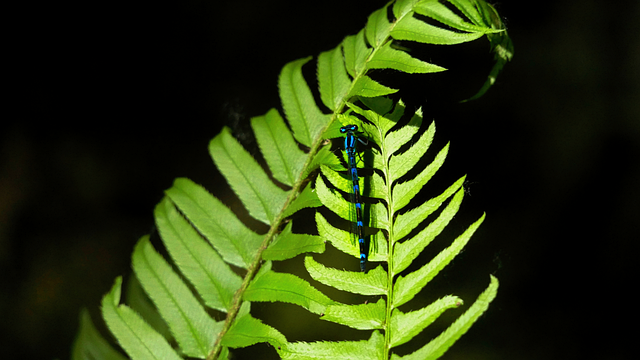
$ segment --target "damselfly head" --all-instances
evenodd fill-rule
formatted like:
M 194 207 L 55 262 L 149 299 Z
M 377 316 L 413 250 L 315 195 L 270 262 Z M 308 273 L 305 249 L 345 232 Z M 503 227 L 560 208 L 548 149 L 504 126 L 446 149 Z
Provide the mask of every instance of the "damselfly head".
M 347 125 L 340 128 L 340 132 L 344 134 L 350 131 L 357 131 L 358 127 L 357 125 L 353 124 L 349 125 Z

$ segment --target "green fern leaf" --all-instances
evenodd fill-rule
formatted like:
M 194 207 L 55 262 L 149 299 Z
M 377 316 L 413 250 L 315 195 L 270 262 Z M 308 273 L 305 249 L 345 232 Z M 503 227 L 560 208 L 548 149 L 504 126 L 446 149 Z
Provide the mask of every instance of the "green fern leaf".
M 113 348 L 106 339 L 104 339 L 95 327 L 92 321 L 88 310 L 82 308 L 80 316 L 80 328 L 76 340 L 74 341 L 71 359 L 74 360 L 89 360 L 93 359 L 110 360 L 126 360 L 126 358 Z
M 397 89 L 390 88 L 383 85 L 375 81 L 366 75 L 362 75 L 353 83 L 350 91 L 348 94 L 348 99 L 356 96 L 369 97 L 376 97 L 388 95 L 397 92 Z
M 381 298 L 377 303 L 369 303 L 357 305 L 331 305 L 326 308 L 326 312 L 322 318 L 323 320 L 330 321 L 345 325 L 353 328 L 362 330 L 383 329 L 385 321 L 386 302 Z
M 353 272 L 347 272 L 334 269 L 328 268 L 317 262 L 308 256 L 305 260 L 305 265 L 309 273 L 315 280 L 327 285 L 341 290 L 364 295 L 385 295 L 388 287 L 387 284 L 388 279 L 387 274 L 381 267 L 377 267 L 367 273 Z
M 179 178 L 174 181 L 173 186 L 165 192 L 168 197 L 190 221 L 193 226 L 209 241 L 226 262 L 243 268 L 247 268 L 255 256 L 263 238 L 249 229 L 223 204 L 200 186 L 185 178 Z
M 331 150 L 329 146 L 323 146 L 313 158 L 310 164 L 307 168 L 303 173 L 303 175 L 307 176 L 313 171 L 317 169 L 323 165 L 336 170 L 343 169 L 343 166 L 337 156 Z M 322 206 L 320 204 L 316 206 Z
M 409 301 L 455 257 L 462 249 L 466 244 L 472 235 L 484 219 L 484 216 L 473 224 L 462 234 L 447 248 L 441 252 L 425 266 L 418 270 L 404 277 L 400 276 L 398 277 L 394 291 L 394 305 L 399 306 Z
M 166 198 L 155 208 L 155 216 L 158 229 L 170 254 L 181 271 L 196 288 L 207 306 L 222 311 L 227 311 L 231 306 L 233 294 L 240 288 L 242 279 L 232 271 L 217 253 L 178 212 L 171 202 Z
M 156 308 L 145 292 L 135 274 L 132 274 L 129 279 L 125 288 L 125 303 L 141 316 L 151 327 L 164 337 L 169 340 L 170 344 L 174 340 L 168 327 Z
M 313 313 L 320 314 L 324 312 L 327 307 L 336 303 L 306 282 L 298 277 L 290 274 L 278 273 L 271 271 L 271 264 L 267 263 L 256 276 L 245 292 L 243 298 L 249 301 L 267 301 L 271 302 L 278 301 L 296 304 L 304 308 Z
M 222 340 L 223 345 L 227 347 L 234 348 L 246 347 L 261 342 L 267 342 L 277 348 L 281 348 L 287 345 L 286 338 L 279 332 L 275 329 L 263 323 L 259 320 L 252 317 L 249 313 L 250 307 L 248 302 L 245 302 L 239 312 L 237 319 Z
M 482 32 L 477 32 L 461 33 L 448 30 L 428 24 L 410 16 L 405 16 L 397 25 L 391 34 L 395 39 L 402 40 L 414 41 L 423 43 L 443 45 L 449 45 L 458 44 L 475 40 L 484 35 Z
M 278 82 L 282 104 L 284 110 L 296 140 L 307 147 L 311 147 L 328 123 L 330 116 L 323 114 L 315 102 L 311 91 L 302 75 L 302 66 L 312 58 L 310 57 L 288 63 L 282 70 Z
M 383 359 L 384 353 L 382 349 L 384 342 L 384 336 L 377 331 L 374 331 L 370 339 L 362 341 L 326 342 L 321 341 L 310 343 L 302 342 L 290 343 L 287 348 L 280 352 L 282 359 L 310 360 L 325 359 L 349 360 L 353 359 L 372 360 Z
M 332 226 L 318 213 L 316 215 L 316 219 L 319 233 L 321 237 L 332 243 L 334 247 L 348 254 L 359 256 L 359 247 L 352 241 L 351 234 L 347 231 L 336 228 Z M 387 261 L 387 243 L 385 238 L 379 232 L 372 236 L 372 242 L 374 242 L 378 251 L 371 255 L 371 261 Z M 374 208 L 376 210 L 383 211 L 384 206 L 381 205 Z M 370 222 L 370 226 L 375 227 L 372 225 L 382 223 L 378 221 L 379 222 Z M 378 215 L 379 218 L 382 215 Z
M 381 97 L 398 91 L 372 79 L 371 69 L 388 69 L 411 73 L 433 73 L 446 69 L 411 56 L 396 40 L 406 40 L 431 44 L 456 44 L 488 35 L 496 55 L 496 65 L 480 92 L 485 92 L 514 49 L 494 8 L 480 0 L 448 0 L 457 12 L 435 0 L 395 0 L 370 15 L 363 30 L 347 37 L 335 48 L 320 54 L 317 59 L 317 82 L 321 102 L 331 112 L 323 113 L 301 71 L 312 57 L 292 61 L 284 66 L 277 82 L 285 119 L 275 108 L 251 120 L 251 126 L 266 164 L 264 169 L 225 127 L 208 145 L 213 161 L 252 218 L 269 226 L 267 233 L 259 234 L 248 227 L 225 205 L 200 186 L 185 178 L 177 179 L 153 212 L 161 238 L 175 268 L 160 256 L 145 236 L 136 245 L 132 259 L 134 271 L 155 309 L 133 296 L 130 302 L 138 305 L 155 329 L 127 305 L 120 305 L 121 278 L 103 299 L 102 312 L 108 326 L 131 359 L 176 359 L 182 356 L 211 359 L 229 358 L 229 348 L 245 347 L 260 342 L 269 342 L 283 359 L 388 359 L 392 348 L 411 339 L 444 311 L 462 303 L 457 297 L 448 296 L 423 309 L 403 313 L 397 308 L 411 299 L 463 248 L 483 218 L 476 222 L 428 264 L 409 274 L 400 274 L 449 222 L 462 202 L 462 178 L 431 200 L 410 210 L 408 204 L 442 165 L 449 146 L 442 148 L 434 161 L 412 178 L 406 178 L 429 148 L 436 130 L 433 124 L 421 135 L 422 113 L 416 112 L 405 126 L 398 126 L 405 111 L 403 104 Z M 349 219 L 350 206 L 344 195 L 351 187 L 340 158 L 332 150 L 327 140 L 340 136 L 340 126 L 356 123 L 374 145 L 360 165 L 375 170 L 363 183 L 365 197 L 377 200 L 366 204 L 367 226 L 373 230 L 371 262 L 387 262 L 364 273 L 331 269 L 306 256 L 305 266 L 314 281 L 355 294 L 385 296 L 372 303 L 349 305 L 337 303 L 299 277 L 271 270 L 271 262 L 289 259 L 303 253 L 325 251 L 325 240 L 343 252 L 357 256 L 359 252 L 346 231 L 329 223 L 318 211 L 315 216 L 319 235 L 293 233 L 292 217 L 303 209 L 324 206 L 344 219 Z M 324 319 L 358 329 L 374 329 L 369 340 L 333 342 L 289 342 L 279 331 L 251 315 L 251 302 L 280 302 L 296 304 Z M 498 283 L 494 281 L 486 293 L 444 333 L 410 357 L 439 355 L 466 331 L 493 298 Z M 428 216 L 442 208 L 438 218 L 415 235 L 410 235 Z M 218 310 L 227 316 L 224 321 L 214 321 L 206 309 Z M 434 19 L 446 27 L 427 24 L 420 16 Z M 160 322 L 157 314 L 163 318 L 166 328 Z
M 172 333 L 179 344 L 182 351 L 189 356 L 201 358 L 205 358 L 213 348 L 213 342 L 217 334 L 221 329 L 223 323 L 216 323 L 207 313 L 186 285 L 159 254 L 154 250 L 146 235 L 137 244 L 133 254 L 132 265 L 137 277 L 147 293 L 154 302 L 163 318 L 167 321 Z
M 322 253 L 325 249 L 325 244 L 321 237 L 305 234 L 298 234 L 292 233 L 292 223 L 289 222 L 283 231 L 277 235 L 275 239 L 268 248 L 263 251 L 262 256 L 264 260 L 283 260 L 290 259 L 300 254 L 309 252 Z
M 491 282 L 488 288 L 483 292 L 469 309 L 455 321 L 452 325 L 422 348 L 413 353 L 403 357 L 393 354 L 390 360 L 433 360 L 437 359 L 459 339 L 487 309 L 492 300 L 494 299 L 497 293 L 498 281 L 495 277 L 491 276 Z
M 478 12 L 473 9 L 468 2 L 462 2 L 450 1 L 455 5 L 457 5 L 459 10 L 464 14 L 471 19 L 472 23 L 466 22 L 443 4 L 436 0 L 434 1 L 422 1 L 416 4 L 415 8 L 415 12 L 422 15 L 427 16 L 442 23 L 460 31 L 489 33 L 500 32 L 500 30 L 493 29 L 489 27 L 481 26 L 475 24 L 482 24 L 481 20 L 478 16 Z
M 374 183 L 376 188 L 368 194 L 375 194 L 381 200 L 368 206 L 369 221 L 365 223 L 383 230 L 387 241 L 380 242 L 377 235 L 371 239 L 388 250 L 382 259 L 371 256 L 370 261 L 387 261 L 387 271 L 379 266 L 365 274 L 327 268 L 308 257 L 305 262 L 309 274 L 317 281 L 344 291 L 387 296 L 386 302 L 382 299 L 374 304 L 328 306 L 326 314 L 322 319 L 339 323 L 358 329 L 380 329 L 386 333 L 383 348 L 387 351 L 412 339 L 446 310 L 460 306 L 463 301 L 456 296 L 447 296 L 424 308 L 405 313 L 398 308 L 416 296 L 464 247 L 483 220 L 484 216 L 474 223 L 427 264 L 408 274 L 401 274 L 451 221 L 458 211 L 463 198 L 462 178 L 439 195 L 422 205 L 396 216 L 397 212 L 404 211 L 410 201 L 428 182 L 444 162 L 449 144 L 440 150 L 433 161 L 411 178 L 399 183 L 398 179 L 405 176 L 425 154 L 435 134 L 435 127 L 432 123 L 424 134 L 417 133 L 423 121 L 420 110 L 415 112 L 406 126 L 397 128 L 392 125 L 404 114 L 404 107 L 400 102 L 394 111 L 384 115 L 349 104 L 353 113 L 364 117 L 368 123 L 351 115 L 339 117 L 344 123 L 354 123 L 362 126 L 364 134 L 378 145 L 373 147 L 373 166 L 381 175 L 372 175 L 374 180 L 367 182 L 367 177 L 362 176 L 363 183 Z M 316 179 L 316 191 L 323 204 L 342 218 L 348 219 L 351 204 L 338 192 L 350 190 L 349 180 L 329 168 L 322 168 L 322 175 Z M 350 239 L 349 233 L 332 225 L 321 216 L 317 215 L 318 232 L 340 250 L 358 257 L 359 251 L 354 244 L 348 246 Z M 413 229 L 429 215 L 441 208 L 439 215 L 415 235 L 410 235 Z M 419 140 L 407 150 L 400 152 L 403 146 L 419 135 Z M 424 348 L 439 352 L 454 341 L 443 343 L 442 347 Z M 457 333 L 458 338 L 469 327 L 461 327 Z M 375 181 L 376 176 L 383 178 Z M 424 355 L 429 350 L 422 350 Z
M 282 183 L 289 186 L 293 186 L 299 175 L 303 167 L 307 155 L 299 149 L 287 127 L 283 119 L 275 109 L 271 109 L 266 115 L 252 118 L 251 124 L 261 151 L 271 170 L 274 177 Z
M 307 185 L 299 195 L 290 204 L 284 211 L 282 217 L 288 217 L 305 208 L 313 208 L 318 207 L 323 205 L 318 198 L 317 195 L 311 187 L 310 185 Z
M 402 183 L 394 187 L 392 196 L 393 202 L 391 205 L 394 211 L 397 211 L 405 207 L 411 199 L 415 197 L 422 188 L 432 177 L 443 164 L 448 152 L 448 143 L 436 156 L 435 160 L 413 179 Z M 408 171 L 410 169 L 403 169 L 404 171 Z
M 126 305 L 119 305 L 120 299 L 122 278 L 118 277 L 115 281 L 113 288 L 102 300 L 102 314 L 108 326 L 122 347 L 129 355 L 132 359 L 149 360 L 169 359 L 170 360 L 181 359 L 165 339 L 147 324 L 139 315 Z
M 387 41 L 392 26 L 387 17 L 387 10 L 389 3 L 382 8 L 375 11 L 369 16 L 365 29 L 365 35 L 368 42 L 373 48 L 379 48 L 383 43 Z
M 431 145 L 435 132 L 435 123 L 432 122 L 427 131 L 423 133 L 415 144 L 405 152 L 392 157 L 389 163 L 389 173 L 396 179 L 398 179 L 405 175 L 409 170 L 413 168 L 424 155 Z M 406 143 L 408 139 L 414 135 L 414 131 L 413 131 L 398 139 L 398 142 L 390 142 L 384 145 L 390 149 L 387 151 L 393 154 L 400 148 L 396 145 L 399 143 Z M 408 127 L 411 129 L 419 129 L 420 126 L 418 121 L 414 122 L 415 116 L 411 120 L 415 125 Z M 420 111 L 415 114 L 421 116 Z
M 393 348 L 407 342 L 436 320 L 444 311 L 461 306 L 463 303 L 462 299 L 455 296 L 446 296 L 421 309 L 404 314 L 399 309 L 395 309 L 391 319 L 390 329 L 391 335 L 390 343 Z
M 318 57 L 318 84 L 323 104 L 333 111 L 337 111 L 342 108 L 351 83 L 344 65 L 342 52 L 339 47 L 329 51 L 321 53 Z
M 234 139 L 228 128 L 224 128 L 221 133 L 210 142 L 209 149 L 212 158 L 221 172 L 227 179 L 234 192 L 238 195 L 252 217 L 269 225 L 273 224 L 278 216 L 278 211 L 282 209 L 287 199 L 287 193 L 275 185 L 253 157 Z
M 439 195 L 431 199 L 417 207 L 397 216 L 394 226 L 395 234 L 398 238 L 403 238 L 409 234 L 413 229 L 435 211 L 438 210 L 443 203 L 461 188 L 466 178 L 464 176 L 457 181 Z
M 407 73 L 429 73 L 440 72 L 446 70 L 445 68 L 432 64 L 428 63 L 412 57 L 403 51 L 393 49 L 390 41 L 380 48 L 375 57 L 369 63 L 369 69 L 387 69 L 392 68 Z
M 450 201 L 448 205 L 443 209 L 437 218 L 415 236 L 397 244 L 395 250 L 393 257 L 394 272 L 399 273 L 408 267 L 418 255 L 436 236 L 440 234 L 453 218 L 458 211 L 461 204 L 464 192 L 461 188 Z
M 356 78 L 357 75 L 361 75 L 366 69 L 366 60 L 374 49 L 368 47 L 364 39 L 364 30 L 362 30 L 356 35 L 352 35 L 348 36 L 343 40 L 342 47 L 344 54 L 345 67 L 348 73 L 352 78 Z

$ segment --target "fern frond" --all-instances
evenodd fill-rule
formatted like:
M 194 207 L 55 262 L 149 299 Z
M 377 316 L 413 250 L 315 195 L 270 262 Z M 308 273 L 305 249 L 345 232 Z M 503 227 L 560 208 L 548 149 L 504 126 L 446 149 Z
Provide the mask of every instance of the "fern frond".
M 395 309 L 413 296 L 459 252 L 475 229 L 470 229 L 426 266 L 403 277 L 396 276 L 416 258 L 409 248 L 421 250 L 438 234 L 456 212 L 462 197 L 461 179 L 436 198 L 411 210 L 406 207 L 442 164 L 448 148 L 442 149 L 435 161 L 411 179 L 398 183 L 427 151 L 436 129 L 432 127 L 404 152 L 398 153 L 419 131 L 423 117 L 417 112 L 406 126 L 394 130 L 405 109 L 381 97 L 398 91 L 371 78 L 371 69 L 390 69 L 408 73 L 432 73 L 446 70 L 440 66 L 417 59 L 397 46 L 396 40 L 452 45 L 489 35 L 502 63 L 509 57 L 509 39 L 493 8 L 480 0 L 448 0 L 465 18 L 435 0 L 396 0 L 370 15 L 363 30 L 346 38 L 335 48 L 320 54 L 317 59 L 317 81 L 322 102 L 331 112 L 323 113 L 301 71 L 312 57 L 292 61 L 283 67 L 277 83 L 286 121 L 275 108 L 250 121 L 267 168 L 263 168 L 225 127 L 209 144 L 209 154 L 251 217 L 269 226 L 266 234 L 259 234 L 245 226 L 230 209 L 199 185 L 187 179 L 177 178 L 153 213 L 162 241 L 176 267 L 172 267 L 154 248 L 146 236 L 135 247 L 132 260 L 136 277 L 168 326 L 176 348 L 129 307 L 120 303 L 121 279 L 117 278 L 113 288 L 103 299 L 102 312 L 109 328 L 131 359 L 228 358 L 230 348 L 244 347 L 260 342 L 269 342 L 283 358 L 310 359 L 388 359 L 390 349 L 413 336 L 449 306 L 453 298 L 448 296 L 421 311 L 404 314 Z M 365 274 L 329 269 L 307 256 L 305 266 L 314 279 L 339 289 L 359 294 L 387 296 L 372 304 L 348 305 L 335 302 L 301 278 L 271 270 L 271 261 L 287 260 L 305 252 L 324 252 L 326 239 L 341 250 L 354 255 L 358 251 L 347 239 L 350 234 L 332 225 L 318 213 L 316 217 L 319 236 L 293 233 L 291 217 L 302 209 L 325 206 L 345 219 L 350 208 L 338 191 L 349 187 L 339 172 L 344 167 L 325 140 L 336 137 L 344 121 L 357 122 L 377 146 L 372 152 L 374 173 L 368 183 L 367 196 L 382 200 L 368 205 L 369 227 L 382 230 L 370 237 L 377 251 L 369 259 L 388 263 L 386 271 L 381 265 Z M 375 329 L 368 341 L 303 343 L 289 342 L 278 330 L 251 316 L 251 301 L 294 303 L 327 320 L 359 329 Z M 414 228 L 451 198 L 437 220 L 411 239 L 406 239 Z M 443 340 L 442 345 L 426 352 L 436 353 L 466 330 L 467 321 Z M 430 25 L 415 14 L 439 21 L 443 26 Z M 224 321 L 215 321 L 208 308 L 222 313 Z M 313 181 L 308 178 L 319 170 L 323 174 Z
M 433 161 L 421 170 L 414 167 L 428 150 L 436 131 L 433 122 L 423 134 L 417 134 L 423 120 L 419 108 L 405 127 L 396 128 L 394 126 L 405 110 L 401 101 L 391 113 L 381 114 L 349 104 L 351 112 L 338 118 L 345 123 L 357 123 L 375 144 L 372 148 L 374 176 L 382 180 L 372 180 L 376 187 L 368 194 L 378 200 L 369 206 L 368 226 L 380 230 L 372 241 L 386 247 L 383 257 L 371 255 L 371 261 L 387 262 L 386 270 L 380 265 L 365 274 L 328 268 L 307 257 L 305 264 L 310 275 L 317 281 L 344 291 L 361 294 L 386 296 L 373 304 L 328 306 L 323 319 L 361 330 L 376 329 L 385 331 L 385 341 L 381 344 L 383 351 L 388 351 L 410 340 L 439 317 L 445 311 L 462 305 L 462 300 L 455 296 L 447 296 L 422 309 L 404 312 L 399 308 L 415 297 L 463 248 L 484 219 L 484 215 L 474 223 L 428 263 L 407 274 L 403 273 L 429 244 L 440 234 L 458 212 L 463 198 L 462 178 L 431 200 L 405 211 L 410 202 L 442 165 L 447 154 L 448 144 L 439 150 Z M 417 353 L 406 358 L 437 358 L 460 337 L 486 308 L 495 295 L 497 281 L 493 276 L 488 292 L 494 295 L 484 295 L 442 335 L 432 341 Z M 324 167 L 321 174 L 316 180 L 316 189 L 319 198 L 325 206 L 343 218 L 348 219 L 350 204 L 338 191 L 348 191 L 349 183 L 333 170 Z M 317 220 L 319 234 L 327 239 L 338 249 L 359 258 L 359 250 L 351 242 L 349 233 L 333 226 L 318 213 Z M 422 224 L 426 217 L 438 210 L 438 216 L 428 224 Z M 401 149 L 415 137 L 419 138 L 405 152 Z M 382 232 L 386 241 L 378 241 Z M 422 231 L 414 231 L 418 226 L 423 226 Z M 409 170 L 413 170 L 410 178 L 406 178 Z M 384 358 L 394 353 L 385 353 Z

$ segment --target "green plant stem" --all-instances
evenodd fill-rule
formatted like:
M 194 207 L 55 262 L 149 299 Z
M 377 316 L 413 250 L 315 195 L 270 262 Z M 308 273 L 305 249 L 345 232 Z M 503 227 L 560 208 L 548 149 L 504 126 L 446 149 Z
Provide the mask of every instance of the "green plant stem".
M 242 297 L 248 286 L 260 269 L 262 262 L 262 252 L 268 248 L 278 231 L 283 220 L 283 215 L 285 210 L 289 205 L 298 195 L 301 192 L 305 179 L 299 177 L 294 184 L 286 201 L 278 215 L 271 226 L 248 269 L 240 288 L 235 292 L 229 312 L 228 312 L 222 329 L 218 335 L 214 344 L 213 350 L 207 356 L 206 360 L 211 360 L 216 359 L 222 349 L 222 339 L 233 323 L 242 304 Z M 305 170 L 311 163 L 314 156 L 318 151 L 322 143 L 322 137 L 320 136 L 313 143 L 306 161 L 303 167 Z M 333 122 L 336 113 L 334 113 L 329 123 Z M 344 100 L 340 110 L 344 107 Z M 302 175 L 304 171 L 299 173 Z
M 386 316 L 387 321 L 385 323 L 385 343 L 386 347 L 384 355 L 384 360 L 388 359 L 391 348 L 391 321 L 388 321 L 391 317 L 394 308 L 393 303 L 393 280 L 395 275 L 393 261 L 393 251 L 395 239 L 393 226 L 389 226 L 388 241 L 388 249 L 387 254 L 389 254 L 387 261 L 388 266 L 387 277 L 387 293 Z M 393 221 L 394 217 L 393 195 L 393 191 L 389 190 L 387 193 L 388 195 L 386 201 L 389 208 L 389 214 L 388 215 L 389 221 Z M 386 160 L 384 165 L 385 179 L 391 179 L 392 177 L 388 162 Z M 382 149 L 382 159 L 387 159 L 390 157 L 385 153 L 386 149 Z M 391 189 L 392 184 L 386 184 Z

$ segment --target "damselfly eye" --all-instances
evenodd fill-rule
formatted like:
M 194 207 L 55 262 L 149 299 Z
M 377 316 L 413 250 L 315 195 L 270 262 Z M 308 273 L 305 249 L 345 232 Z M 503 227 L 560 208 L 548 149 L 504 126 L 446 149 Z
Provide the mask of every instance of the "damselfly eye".
M 349 125 L 347 125 L 340 128 L 340 132 L 343 133 L 345 133 L 349 131 L 357 131 L 358 128 L 357 125 L 353 124 Z

